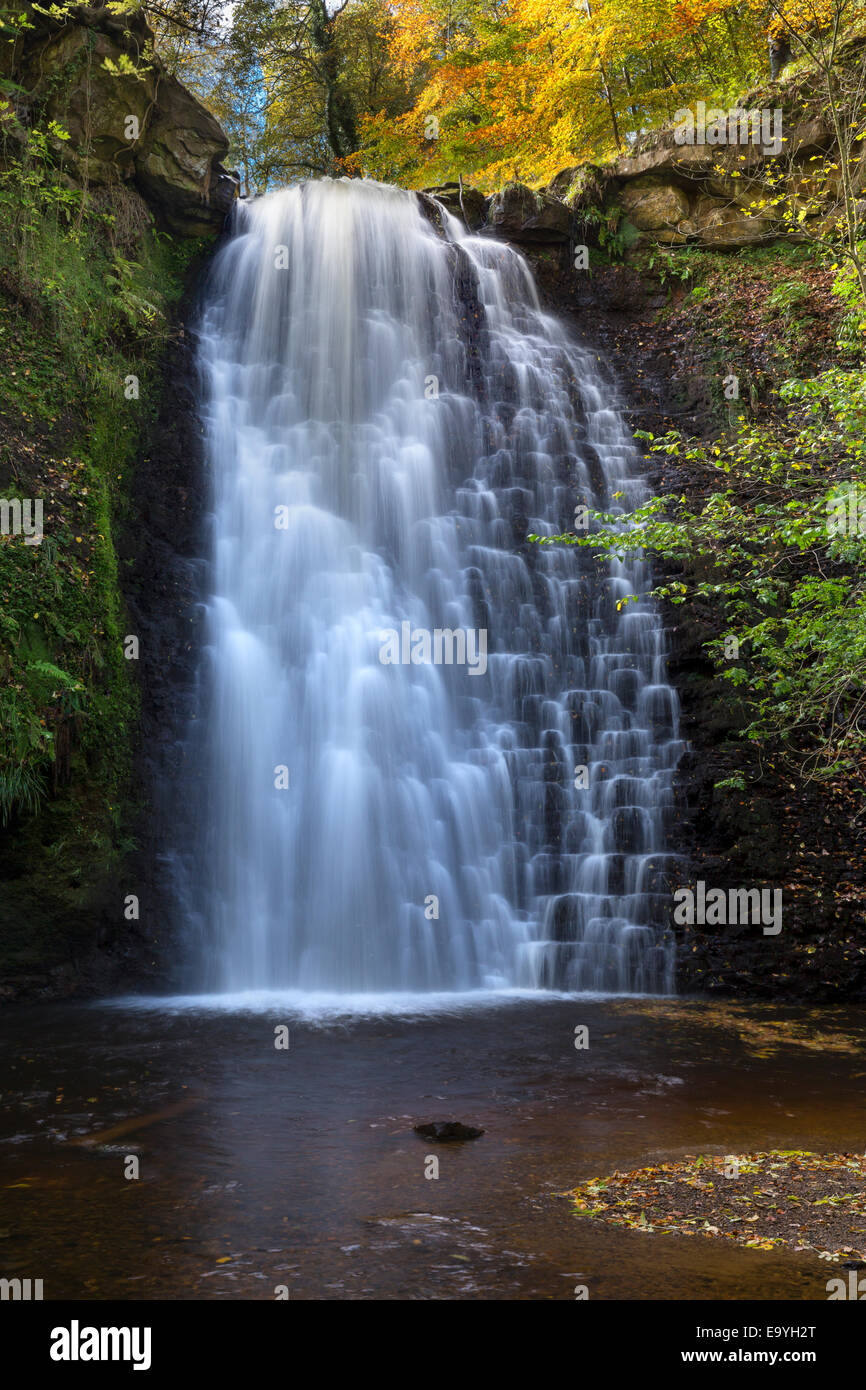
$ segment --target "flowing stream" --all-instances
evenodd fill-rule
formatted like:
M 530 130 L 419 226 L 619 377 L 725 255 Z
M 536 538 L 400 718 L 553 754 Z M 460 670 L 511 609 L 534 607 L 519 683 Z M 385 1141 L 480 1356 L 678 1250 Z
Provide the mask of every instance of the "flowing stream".
M 184 855 L 183 905 L 196 945 L 198 986 L 215 992 L 278 989 L 366 993 L 530 989 L 665 993 L 672 989 L 672 951 L 665 932 L 665 817 L 679 753 L 676 695 L 666 681 L 663 629 L 647 593 L 650 569 L 638 553 L 621 561 L 571 547 L 538 547 L 524 537 L 573 529 L 576 506 L 625 511 L 644 496 L 636 450 L 594 356 L 542 310 L 528 266 L 514 250 L 488 238 L 469 236 L 443 208 L 428 216 L 416 195 L 370 182 L 324 179 L 239 205 L 232 237 L 216 259 L 202 325 L 203 410 L 213 497 L 212 565 L 201 710 L 191 743 L 203 786 L 199 837 Z

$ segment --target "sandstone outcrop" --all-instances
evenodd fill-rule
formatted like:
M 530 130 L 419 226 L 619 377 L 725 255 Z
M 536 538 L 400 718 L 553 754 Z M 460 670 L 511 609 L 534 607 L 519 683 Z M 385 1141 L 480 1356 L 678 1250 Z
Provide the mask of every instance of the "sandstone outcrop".
M 75 185 L 97 188 L 119 182 L 137 188 L 164 227 L 183 236 L 217 234 L 237 193 L 237 179 L 222 166 L 229 144 L 217 121 L 187 88 L 166 70 L 152 47 L 153 36 L 140 10 L 120 17 L 103 8 L 71 8 L 68 17 L 56 19 L 28 7 L 29 25 L 14 44 L 3 45 L 0 72 L 11 86 L 4 132 L 8 141 L 22 140 L 31 125 L 46 130 L 52 121 L 69 136 L 51 138 L 52 154 Z

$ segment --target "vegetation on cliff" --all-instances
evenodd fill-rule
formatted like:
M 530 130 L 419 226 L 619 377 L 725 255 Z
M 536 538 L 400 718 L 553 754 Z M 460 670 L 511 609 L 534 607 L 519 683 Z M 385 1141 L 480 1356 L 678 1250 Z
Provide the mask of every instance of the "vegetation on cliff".
M 708 646 L 722 678 L 734 686 L 743 715 L 743 734 L 760 749 L 750 775 L 759 777 L 763 760 L 779 758 L 811 778 L 849 772 L 866 754 L 863 689 L 866 672 L 866 591 L 863 586 L 866 465 L 863 430 L 866 419 L 866 125 L 866 75 L 863 34 L 838 35 L 805 41 L 809 63 L 778 99 L 798 114 L 777 157 L 748 161 L 741 173 L 729 162 L 691 163 L 688 179 L 699 177 L 737 204 L 738 231 L 729 220 L 723 245 L 741 248 L 732 270 L 704 255 L 712 241 L 716 212 L 701 236 L 689 206 L 672 215 L 666 205 L 687 198 L 676 181 L 682 172 L 664 132 L 648 146 L 654 169 L 652 188 L 641 173 L 619 193 L 638 225 L 659 242 L 648 263 L 665 284 L 681 284 L 687 295 L 680 309 L 700 337 L 703 306 L 712 309 L 705 367 L 713 368 L 721 431 L 696 438 L 680 427 L 642 436 L 650 451 L 689 466 L 689 495 L 660 495 L 626 518 L 614 498 L 608 511 L 593 513 L 587 532 L 532 539 L 618 551 L 637 544 L 659 557 L 663 571 L 683 575 L 660 585 L 656 595 L 676 606 L 711 599 L 721 616 L 718 633 Z M 760 303 L 775 360 L 769 373 L 752 373 L 743 353 L 753 335 L 755 301 L 742 271 L 756 256 L 773 264 L 778 280 Z M 828 279 L 838 307 L 834 340 L 806 362 L 801 347 L 813 338 L 816 275 Z M 750 223 L 768 250 L 750 252 Z M 729 298 L 725 285 L 738 279 L 742 296 Z M 750 774 L 738 772 L 731 784 L 743 790 Z M 848 12 L 841 0 L 833 9 L 839 24 Z M 663 211 L 646 213 L 650 197 Z M 719 202 L 718 218 L 729 217 Z
M 65 105 L 76 112 L 76 76 L 68 71 L 35 96 L 10 77 L 0 133 L 0 492 L 7 504 L 0 544 L 0 799 L 3 965 L 13 975 L 38 974 L 73 957 L 104 911 L 118 918 L 117 870 L 131 844 L 138 793 L 131 783 L 138 699 L 117 549 L 117 531 L 137 526 L 128 502 L 143 431 L 157 409 L 160 359 L 175 329 L 173 313 L 203 242 L 171 235 L 136 188 L 119 177 L 107 179 L 94 158 L 92 180 L 80 172 L 81 147 L 65 158 L 72 136 L 63 123 Z M 111 78 L 125 107 L 123 75 Z
M 686 570 L 685 578 L 661 584 L 655 593 L 675 605 L 708 597 L 722 606 L 723 628 L 708 646 L 724 678 L 735 686 L 745 706 L 744 734 L 772 755 L 785 755 L 801 773 L 827 777 L 858 764 L 865 748 L 864 687 L 866 680 L 866 595 L 864 580 L 862 519 L 866 462 L 866 380 L 861 369 L 834 367 L 810 379 L 789 379 L 779 388 L 776 413 L 760 417 L 738 413 L 731 430 L 713 441 L 687 440 L 678 430 L 648 441 L 653 450 L 685 459 L 704 479 L 697 498 L 658 496 L 626 518 L 616 511 L 592 514 L 599 529 L 587 534 L 542 539 L 619 551 L 637 544 Z M 784 281 L 774 303 L 786 304 Z M 747 782 L 740 772 L 735 783 L 742 790 Z

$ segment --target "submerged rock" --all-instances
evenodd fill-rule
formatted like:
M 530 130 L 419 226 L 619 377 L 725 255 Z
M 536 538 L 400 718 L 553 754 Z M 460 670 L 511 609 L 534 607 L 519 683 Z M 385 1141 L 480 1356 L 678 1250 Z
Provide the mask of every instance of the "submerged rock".
M 474 1140 L 482 1136 L 486 1130 L 465 1125 L 460 1122 L 452 1121 L 428 1122 L 414 1126 L 414 1131 L 423 1137 L 432 1139 L 439 1142 Z

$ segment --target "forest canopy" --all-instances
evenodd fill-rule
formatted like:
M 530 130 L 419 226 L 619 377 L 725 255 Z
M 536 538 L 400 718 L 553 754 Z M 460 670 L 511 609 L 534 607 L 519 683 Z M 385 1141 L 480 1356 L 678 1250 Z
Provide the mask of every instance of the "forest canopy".
M 182 1 L 154 10 L 147 6 L 160 54 L 214 111 L 229 134 L 244 193 L 259 192 L 298 177 L 352 173 L 422 188 L 461 176 L 487 192 L 511 178 L 538 185 L 568 164 L 609 159 L 627 151 L 638 137 L 672 119 L 677 110 L 701 100 L 728 108 L 749 87 L 768 80 L 784 62 L 803 60 L 810 36 L 853 21 L 859 7 L 851 0 L 744 0 L 575 0 L 565 5 L 536 0 L 347 0 L 242 0 L 231 6 L 219 0 Z

